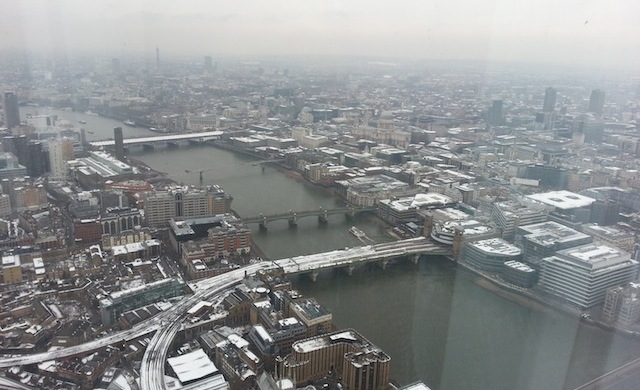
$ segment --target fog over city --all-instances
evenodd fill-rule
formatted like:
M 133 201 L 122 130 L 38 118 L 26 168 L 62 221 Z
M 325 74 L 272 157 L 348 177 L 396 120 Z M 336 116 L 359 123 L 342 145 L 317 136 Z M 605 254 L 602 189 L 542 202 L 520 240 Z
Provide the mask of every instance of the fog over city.
M 200 56 L 204 53 L 219 56 L 257 56 L 302 55 L 359 56 L 386 58 L 505 61 L 560 64 L 572 66 L 631 68 L 640 65 L 640 28 L 637 23 L 637 2 L 628 0 L 613 3 L 598 1 L 519 1 L 493 0 L 482 2 L 467 0 L 441 1 L 405 0 L 390 2 L 358 0 L 344 1 L 240 0 L 171 2 L 167 1 L 66 1 L 1 1 L 0 28 L 0 49 L 48 50 L 59 54 L 88 51 L 122 55 L 148 53 L 153 56 L 158 46 L 164 55 Z
M 415 0 L 270 0 L 0 0 L 0 389 L 33 390 L 431 390 L 504 389 L 621 390 L 640 388 L 640 0 L 599 1 Z

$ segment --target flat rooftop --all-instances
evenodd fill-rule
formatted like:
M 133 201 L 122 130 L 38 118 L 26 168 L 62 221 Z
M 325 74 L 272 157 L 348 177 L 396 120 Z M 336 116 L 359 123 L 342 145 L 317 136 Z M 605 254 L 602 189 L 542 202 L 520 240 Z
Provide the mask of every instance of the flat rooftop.
M 518 270 L 522 272 L 526 272 L 528 273 L 535 272 L 535 270 L 526 264 L 523 263 L 518 261 L 512 260 L 504 263 L 505 266 L 514 269 Z
M 167 361 L 175 373 L 181 383 L 184 384 L 216 374 L 218 370 L 214 364 L 201 348 L 197 350 L 180 356 L 167 359 Z
M 528 239 L 543 245 L 551 245 L 555 243 L 565 243 L 579 240 L 590 239 L 589 235 L 583 233 L 553 221 L 544 222 L 530 225 L 520 226 L 517 230 L 521 233 Z
M 300 298 L 291 303 L 297 310 L 300 313 L 309 320 L 316 319 L 328 315 L 332 315 L 329 311 L 318 303 L 315 299 L 311 298 Z
M 406 197 L 395 200 L 390 199 L 382 200 L 379 203 L 387 204 L 394 209 L 400 211 L 405 211 L 414 208 L 414 209 L 430 207 L 441 207 L 457 203 L 449 197 L 438 193 L 427 193 L 425 194 L 418 194 L 412 197 Z
M 478 249 L 488 254 L 508 256 L 517 256 L 521 254 L 521 250 L 514 245 L 500 238 L 493 238 L 472 242 L 467 244 Z
M 593 234 L 605 238 L 603 239 L 617 240 L 633 238 L 633 235 L 614 227 L 609 226 L 591 225 L 587 225 L 582 228 L 587 233 Z
M 582 268 L 586 268 L 593 271 L 628 264 L 639 264 L 632 259 L 629 253 L 620 249 L 612 247 L 596 242 L 589 244 L 562 250 L 557 252 L 556 256 L 564 259 Z
M 353 329 L 348 329 L 332 333 L 326 334 L 295 342 L 292 346 L 293 350 L 300 353 L 304 353 L 328 347 L 335 344 L 346 343 L 353 345 L 355 349 L 363 352 L 382 351 L 376 346 Z
M 557 208 L 562 210 L 566 210 L 588 206 L 595 202 L 595 199 L 565 190 L 554 191 L 543 193 L 528 195 L 525 197 L 528 199 L 540 202 Z

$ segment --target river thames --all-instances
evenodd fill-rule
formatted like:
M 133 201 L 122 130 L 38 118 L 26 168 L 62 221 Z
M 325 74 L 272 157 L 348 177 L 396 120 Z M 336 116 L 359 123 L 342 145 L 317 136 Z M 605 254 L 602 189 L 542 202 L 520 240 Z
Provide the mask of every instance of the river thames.
M 315 297 L 333 313 L 334 322 L 340 327 L 353 327 L 392 356 L 392 379 L 400 385 L 421 380 L 435 390 L 504 389 L 571 389 L 616 367 L 640 356 L 640 341 L 584 324 L 577 319 L 551 309 L 524 306 L 504 298 L 480 286 L 474 276 L 463 270 L 454 268 L 445 258 L 423 258 L 418 266 L 405 262 L 392 265 L 384 271 L 374 266 L 359 268 L 351 277 L 340 271 L 322 274 L 315 283 L 303 276 L 294 280 L 295 286 L 307 296 Z M 339 206 L 344 204 L 329 191 L 317 188 L 272 167 L 263 168 L 252 163 L 253 159 L 224 150 L 202 146 L 147 153 L 137 152 L 132 156 L 184 185 L 199 185 L 198 171 L 203 170 L 204 184 L 219 184 L 234 198 L 232 207 L 242 216 Z M 316 218 L 301 219 L 297 229 L 290 229 L 286 221 L 272 222 L 265 233 L 258 232 L 257 226 L 251 226 L 255 241 L 268 256 L 273 259 L 363 245 L 347 231 L 354 224 L 376 242 L 389 241 L 384 233 L 386 226 L 371 215 L 348 221 L 342 216 L 331 216 L 327 225 L 319 225 Z M 88 117 L 77 113 L 70 121 L 87 120 L 86 128 L 94 132 L 89 139 L 105 139 L 113 137 L 112 128 L 120 123 L 104 118 Z M 146 129 L 126 128 L 125 136 L 146 136 L 150 132 Z M 64 117 L 65 112 L 55 111 Z

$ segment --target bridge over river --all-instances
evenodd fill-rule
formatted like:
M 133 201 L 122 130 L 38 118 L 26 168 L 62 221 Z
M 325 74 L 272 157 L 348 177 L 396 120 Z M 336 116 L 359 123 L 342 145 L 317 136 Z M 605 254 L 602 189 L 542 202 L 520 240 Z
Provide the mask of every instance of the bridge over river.
M 357 214 L 367 212 L 372 212 L 377 209 L 374 207 L 348 207 L 329 209 L 321 207 L 314 210 L 295 211 L 291 210 L 289 212 L 274 214 L 261 214 L 256 216 L 242 217 L 242 219 L 245 224 L 254 223 L 259 223 L 261 230 L 266 230 L 269 222 L 280 220 L 288 220 L 290 226 L 297 226 L 298 219 L 313 216 L 317 216 L 320 223 L 327 224 L 329 215 L 343 214 L 349 217 L 353 217 Z
M 209 140 L 217 139 L 225 133 L 221 131 L 208 131 L 210 132 L 188 133 L 184 133 L 147 137 L 129 138 L 123 139 L 123 145 L 127 146 L 132 145 L 143 145 L 147 144 L 150 145 L 154 143 L 165 142 L 169 143 L 174 142 L 188 140 L 202 142 Z M 103 141 L 96 141 L 90 142 L 90 145 L 96 147 L 111 147 L 115 145 L 115 140 L 105 140 Z

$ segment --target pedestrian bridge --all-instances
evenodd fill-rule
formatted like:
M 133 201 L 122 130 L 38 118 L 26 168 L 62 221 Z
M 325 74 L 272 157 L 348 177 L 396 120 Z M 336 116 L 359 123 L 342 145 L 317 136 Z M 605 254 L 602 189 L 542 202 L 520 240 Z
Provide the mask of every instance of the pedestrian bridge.
M 187 140 L 203 142 L 208 140 L 217 139 L 225 133 L 221 131 L 208 131 L 210 132 L 186 133 L 148 137 L 128 138 L 123 140 L 123 146 L 142 144 L 140 145 L 164 142 L 174 142 Z M 90 145 L 96 147 L 107 147 L 116 145 L 114 140 L 105 140 L 103 141 L 96 141 L 90 142 Z
M 320 223 L 326 224 L 330 215 L 343 214 L 353 218 L 357 214 L 365 212 L 372 212 L 377 209 L 374 207 L 348 207 L 329 209 L 321 207 L 318 209 L 312 210 L 296 211 L 290 210 L 289 212 L 274 214 L 261 214 L 257 216 L 242 217 L 242 219 L 245 224 L 254 223 L 259 223 L 261 230 L 266 230 L 268 223 L 277 220 L 288 220 L 290 226 L 297 226 L 298 219 L 313 216 L 317 216 Z

